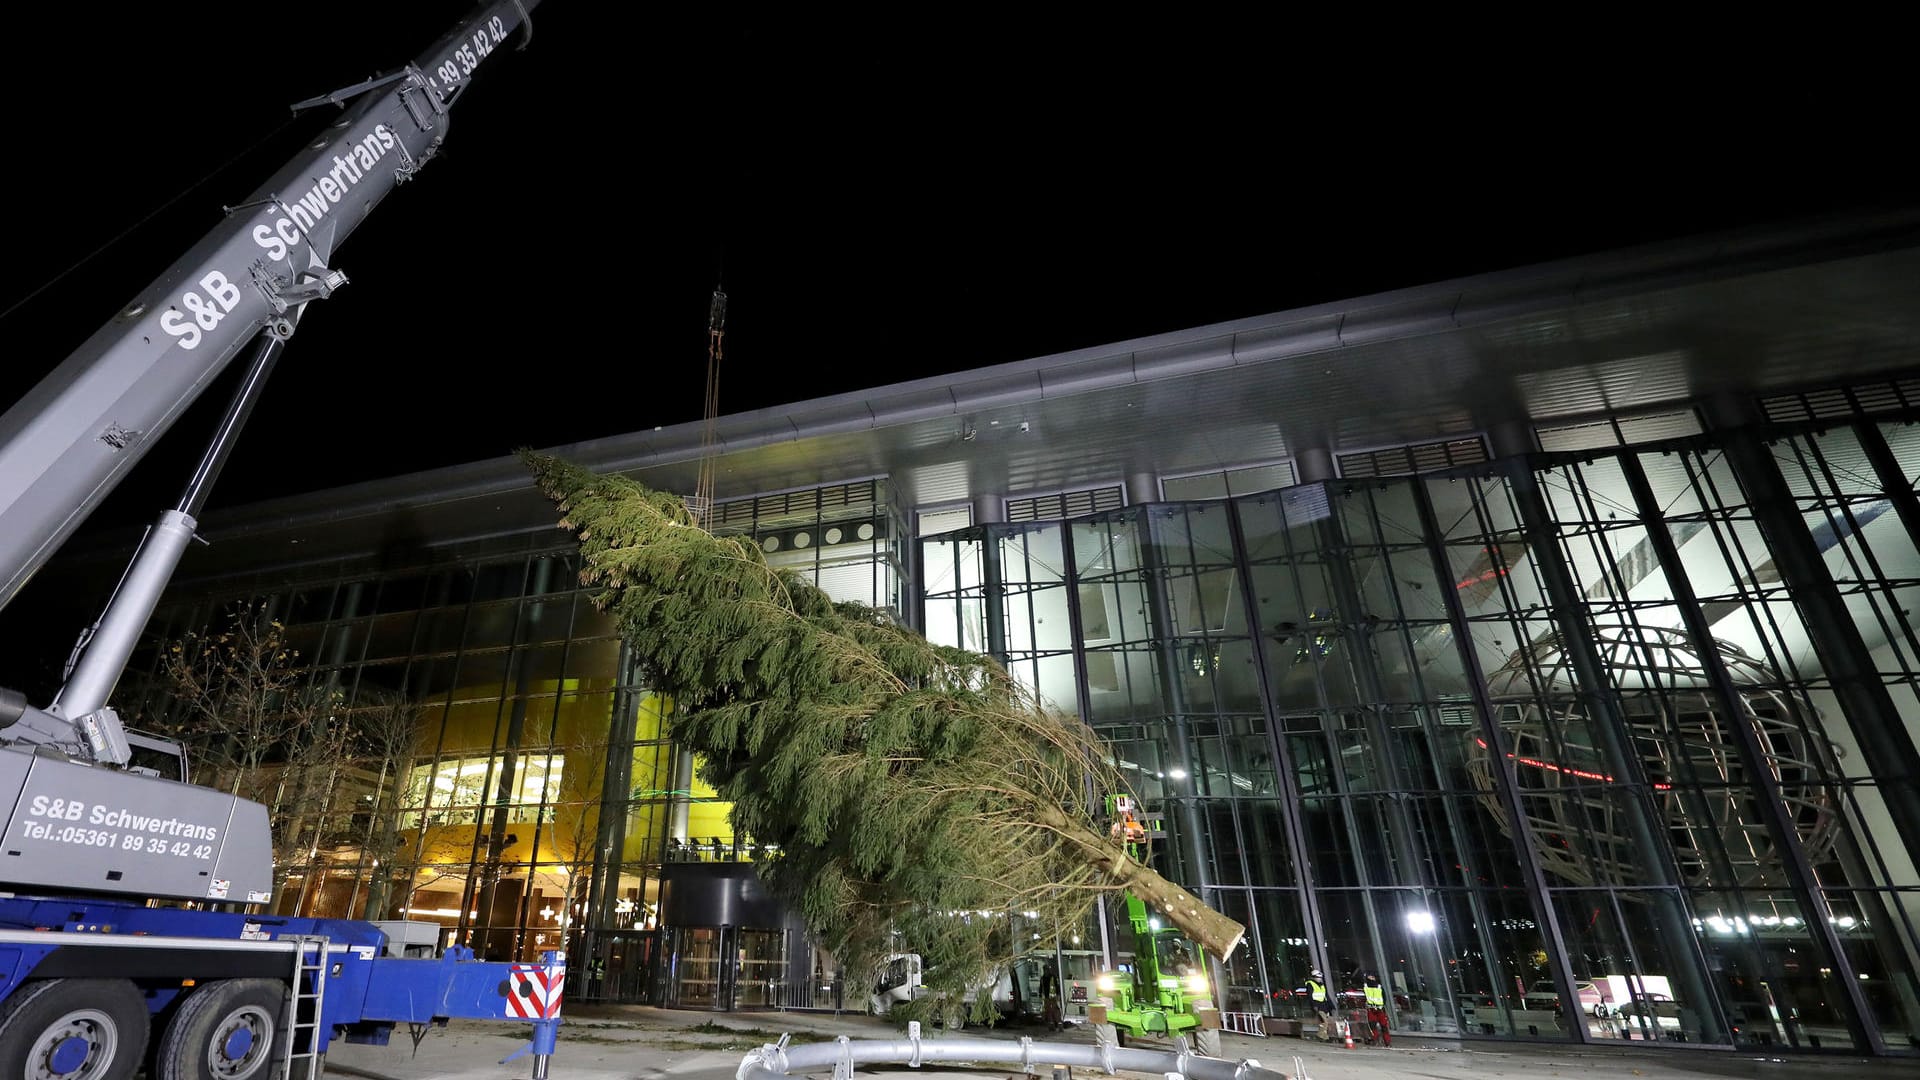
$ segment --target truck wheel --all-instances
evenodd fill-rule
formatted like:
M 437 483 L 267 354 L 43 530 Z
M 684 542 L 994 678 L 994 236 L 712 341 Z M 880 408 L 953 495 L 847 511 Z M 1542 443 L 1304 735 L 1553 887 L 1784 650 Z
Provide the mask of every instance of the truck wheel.
M 23 1077 L 27 1080 L 125 1080 L 133 1074 L 146 1048 L 148 1016 L 143 994 L 126 979 L 73 979 L 30 981 L 0 1007 L 0 1076 Z
M 1218 1058 L 1222 1056 L 1222 1047 L 1221 1030 L 1217 1028 L 1207 1028 L 1203 1027 L 1195 1030 L 1194 1037 L 1195 1050 L 1200 1054 L 1209 1057 Z
M 188 996 L 164 1031 L 156 1056 L 157 1080 L 246 1080 L 262 1073 L 266 1065 L 284 1060 L 288 1041 L 284 1021 L 286 985 L 276 979 L 227 979 L 202 985 Z

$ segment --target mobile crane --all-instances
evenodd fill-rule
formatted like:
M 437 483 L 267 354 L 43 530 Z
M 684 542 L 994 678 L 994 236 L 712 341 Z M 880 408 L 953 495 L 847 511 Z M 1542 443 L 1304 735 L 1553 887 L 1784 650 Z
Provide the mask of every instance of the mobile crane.
M 1128 890 L 1123 900 L 1134 944 L 1131 970 L 1105 971 L 1096 976 L 1095 987 L 1101 999 L 1089 1007 L 1086 1015 L 1098 1038 L 1123 1045 L 1129 1037 L 1156 1036 L 1173 1040 L 1191 1035 L 1198 1052 L 1218 1058 L 1220 1051 L 1220 1020 L 1199 951 L 1181 939 L 1175 929 L 1161 926 L 1140 897 Z M 1113 793 L 1105 799 L 1112 837 L 1124 845 L 1130 857 L 1145 862 L 1149 840 L 1165 834 L 1158 820 L 1140 814 L 1131 796 Z M 1194 961 L 1189 971 L 1163 971 L 1163 948 L 1170 956 L 1184 956 Z
M 331 1038 L 385 1044 L 395 1026 L 443 1023 L 454 1017 L 533 1021 L 534 1076 L 543 1079 L 555 1042 L 564 956 L 547 952 L 538 963 L 485 963 L 455 945 L 436 958 L 387 957 L 387 935 L 372 922 L 251 914 L 271 898 L 272 854 L 267 808 L 133 763 L 134 746 L 108 699 L 188 542 L 211 487 L 272 366 L 310 305 L 346 283 L 333 261 L 337 248 L 383 198 L 432 158 L 446 134 L 451 107 L 484 61 L 531 33 L 532 0 L 481 3 L 407 67 L 293 107 L 339 106 L 342 115 L 119 311 L 0 419 L 0 606 L 7 603 L 181 414 L 247 346 L 255 345 L 243 380 L 177 507 L 159 515 L 51 705 L 36 709 L 18 692 L 0 690 L 0 1076 L 124 1080 L 145 1062 L 156 1080 L 316 1075 Z

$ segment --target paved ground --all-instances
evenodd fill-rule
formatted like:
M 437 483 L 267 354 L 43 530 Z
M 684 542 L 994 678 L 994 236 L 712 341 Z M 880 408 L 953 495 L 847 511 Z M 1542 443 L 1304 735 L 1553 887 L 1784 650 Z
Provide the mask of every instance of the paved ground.
M 1328 1047 L 1294 1038 L 1259 1038 L 1230 1034 L 1223 1037 L 1223 1056 L 1238 1060 L 1250 1058 L 1273 1070 L 1295 1075 L 1297 1058 L 1307 1080 L 1698 1080 L 1705 1077 L 1824 1078 L 1867 1080 L 1920 1077 L 1920 1062 L 1838 1058 L 1770 1058 L 1747 1053 L 1590 1049 L 1438 1043 L 1418 1047 L 1404 1037 L 1394 1049 Z M 890 1024 L 861 1016 L 800 1013 L 715 1014 L 634 1007 L 579 1007 L 571 1010 L 551 1066 L 551 1080 L 731 1080 L 745 1053 L 787 1032 L 795 1042 L 830 1040 L 842 1034 L 855 1039 L 892 1039 L 900 1035 Z M 459 1021 L 426 1035 L 415 1054 L 402 1031 L 388 1048 L 333 1044 L 326 1062 L 330 1073 L 369 1080 L 523 1080 L 531 1075 L 531 1058 L 499 1063 L 526 1042 L 528 1030 L 512 1025 Z M 989 1067 L 965 1072 L 929 1067 L 914 1071 L 913 1080 L 1018 1080 L 1018 1067 Z M 967 1035 L 1015 1040 L 1029 1034 L 1038 1041 L 1050 1037 L 1036 1029 L 969 1029 Z M 1050 1038 L 1090 1043 L 1090 1032 L 1073 1029 Z M 1097 1075 L 1076 1069 L 1076 1080 Z

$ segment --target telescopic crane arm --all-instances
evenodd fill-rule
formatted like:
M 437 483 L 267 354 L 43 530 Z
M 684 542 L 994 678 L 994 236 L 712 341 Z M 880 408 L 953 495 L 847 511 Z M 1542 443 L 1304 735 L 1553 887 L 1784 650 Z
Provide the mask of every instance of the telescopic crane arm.
M 260 902 L 271 898 L 273 854 L 266 806 L 215 790 L 122 768 L 132 758 L 127 735 L 107 700 L 194 531 L 202 504 L 277 355 L 309 305 L 346 282 L 332 261 L 336 250 L 381 200 L 433 157 L 447 131 L 451 106 L 485 60 L 528 32 L 528 14 L 538 0 L 484 2 L 406 68 L 294 107 L 345 106 L 340 117 L 223 219 L 0 418 L 0 608 L 8 602 L 246 345 L 257 342 L 250 369 L 177 506 L 151 528 L 109 605 L 72 660 L 66 682 L 52 704 L 35 709 L 18 693 L 0 689 L 0 890 L 105 892 L 133 896 Z
M 303 306 L 345 281 L 331 266 L 335 250 L 384 197 L 432 158 L 447 130 L 450 105 L 485 60 L 523 31 L 536 0 L 506 0 L 482 5 L 398 73 L 294 106 L 347 105 L 340 119 L 225 216 L 222 221 L 129 302 L 0 419 L 0 607 L 4 606 L 251 339 L 261 333 L 289 336 Z
M 0 607 L 4 607 L 249 342 L 259 341 L 252 369 L 178 507 L 162 514 L 75 662 L 57 701 L 44 711 L 31 708 L 18 693 L 0 690 L 0 742 L 51 745 L 80 757 L 120 764 L 128 760 L 125 739 L 107 701 L 141 632 L 197 526 L 197 514 L 280 346 L 291 336 L 307 304 L 329 295 L 347 280 L 333 264 L 334 252 L 384 197 L 433 157 L 448 129 L 451 105 L 488 56 L 530 33 L 529 13 L 539 0 L 483 3 L 402 70 L 294 105 L 295 111 L 322 106 L 344 107 L 342 115 L 131 300 L 0 418 Z

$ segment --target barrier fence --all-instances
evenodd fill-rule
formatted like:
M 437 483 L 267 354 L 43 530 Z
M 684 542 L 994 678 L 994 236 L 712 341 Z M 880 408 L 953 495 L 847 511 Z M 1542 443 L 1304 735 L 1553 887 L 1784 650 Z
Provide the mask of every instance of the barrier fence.
M 768 1003 L 777 1009 L 797 1011 L 818 1011 L 838 1013 L 850 1009 L 864 1012 L 865 1004 L 864 998 L 848 1002 L 843 980 L 788 979 L 775 981 L 771 984 Z
M 1223 1031 L 1265 1038 L 1268 1034 L 1264 1026 L 1262 1014 L 1253 1012 L 1239 1012 L 1223 1011 L 1221 1014 Z

